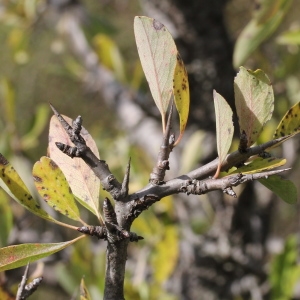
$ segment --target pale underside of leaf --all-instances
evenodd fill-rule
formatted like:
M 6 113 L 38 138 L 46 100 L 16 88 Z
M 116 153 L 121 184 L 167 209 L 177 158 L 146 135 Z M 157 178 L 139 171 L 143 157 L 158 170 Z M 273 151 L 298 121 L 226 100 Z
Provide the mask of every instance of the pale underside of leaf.
M 0 265 L 0 272 L 20 267 L 29 264 L 27 263 L 33 262 L 57 252 L 69 246 L 80 239 L 86 236 L 82 235 L 70 241 L 59 243 L 55 243 L 37 244 L 39 243 L 31 244 L 26 244 L 14 245 L 6 247 L 0 249 L 0 258 L 1 256 Z
M 180 127 L 180 133 L 178 138 L 174 145 L 177 145 L 181 139 L 185 130 L 188 118 L 190 102 L 190 97 L 188 76 L 183 62 L 178 52 L 177 57 L 177 61 L 175 69 L 174 78 L 174 85 L 173 89 L 174 93 L 174 99 L 175 105 L 179 115 Z
M 300 101 L 293 106 L 289 109 L 280 122 L 274 134 L 274 138 L 283 137 L 283 136 L 292 135 L 299 133 L 300 129 Z
M 213 94 L 214 98 L 214 102 L 216 118 L 216 127 L 217 145 L 217 149 L 219 158 L 219 162 L 218 167 L 216 173 L 214 177 L 217 178 L 219 174 L 221 166 L 228 152 L 231 145 L 234 131 L 234 125 L 233 127 L 232 117 L 233 113 L 230 107 L 224 98 L 214 90 Z
M 247 137 L 247 147 L 250 147 L 258 138 L 266 122 L 271 118 L 274 108 L 274 96 L 271 84 L 267 76 L 260 70 L 253 71 L 247 70 L 243 67 L 240 67 L 240 71 L 235 78 L 234 82 L 235 102 L 239 123 L 240 129 L 240 133 L 245 133 Z
M 163 129 L 165 129 L 165 115 L 168 108 L 173 90 L 173 77 L 176 64 L 177 48 L 171 35 L 164 25 L 154 19 L 142 16 L 137 16 L 134 20 L 134 31 L 138 52 L 142 66 L 144 72 L 149 85 L 152 96 L 162 116 Z
M 55 210 L 72 219 L 82 222 L 80 218 L 79 211 L 75 201 L 74 196 L 68 183 L 64 175 L 60 169 L 50 158 L 46 157 L 42 157 L 40 161 L 36 162 L 33 168 L 33 176 L 35 185 L 38 191 L 41 196 L 45 201 L 49 205 L 55 209 Z
M 74 147 L 67 134 L 56 117 L 57 116 L 52 116 L 50 123 L 49 138 L 49 153 L 52 160 L 57 164 L 64 174 L 71 188 L 73 193 L 82 204 L 92 212 L 100 219 L 101 217 L 99 213 L 99 198 L 100 182 L 99 180 L 89 166 L 80 158 L 71 158 L 59 150 L 55 144 L 56 141 Z M 88 147 L 92 150 L 95 155 L 99 158 L 99 153 L 95 142 L 85 128 L 82 127 L 81 134 L 85 140 Z M 69 117 L 63 116 L 68 123 L 72 126 L 72 121 Z

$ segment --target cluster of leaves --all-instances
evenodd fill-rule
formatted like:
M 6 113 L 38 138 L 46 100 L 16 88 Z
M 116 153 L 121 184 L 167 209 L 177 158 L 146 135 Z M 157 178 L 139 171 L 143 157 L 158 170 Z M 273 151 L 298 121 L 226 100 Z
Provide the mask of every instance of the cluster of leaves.
M 145 17 L 136 17 L 134 22 L 135 36 L 142 65 L 154 100 L 161 114 L 163 131 L 166 132 L 166 115 L 173 97 L 180 121 L 179 128 L 180 132 L 174 146 L 179 143 L 186 127 L 189 109 L 189 89 L 186 71 L 172 37 L 163 24 L 153 19 Z M 55 142 L 58 141 L 71 146 L 71 142 L 54 116 L 50 122 L 49 145 L 49 153 L 51 158 L 43 157 L 34 165 L 32 173 L 37 190 L 47 204 L 70 219 L 80 222 L 84 226 L 88 225 L 82 220 L 75 200 L 96 215 L 100 223 L 104 223 L 99 212 L 99 194 L 100 184 L 93 172 L 78 158 L 68 158 L 56 148 Z M 247 151 L 257 140 L 266 122 L 271 118 L 274 107 L 274 97 L 271 82 L 262 70 L 252 71 L 241 67 L 234 83 L 235 98 L 241 136 L 240 151 Z M 79 227 L 58 221 L 49 215 L 32 196 L 20 177 L 5 157 L 0 155 L 0 170 L 1 185 L 15 200 L 37 216 L 65 227 L 75 230 Z M 0 249 L 0 271 L 16 268 L 59 251 L 86 236 L 82 235 L 72 240 L 60 243 L 14 245 Z M 214 91 L 214 98 L 216 117 L 217 146 L 219 159 L 218 169 L 214 177 L 218 177 L 223 163 L 231 146 L 234 129 L 232 122 L 232 110 L 221 95 Z M 259 180 L 289 203 L 295 203 L 297 198 L 296 190 L 292 182 L 284 180 L 277 176 Z M 282 136 L 289 138 L 298 133 L 300 129 L 299 117 L 300 103 L 289 110 L 280 123 L 275 133 L 275 137 Z M 231 175 L 235 172 L 244 173 L 254 173 L 272 169 L 285 164 L 284 159 L 254 157 L 251 162 L 245 162 L 245 166 L 229 171 Z M 82 129 L 82 133 L 88 145 L 99 158 L 98 150 L 93 140 L 86 130 Z M 71 126 L 72 121 L 65 117 Z M 222 177 L 229 174 L 222 173 Z M 167 270 L 165 276 L 171 271 Z

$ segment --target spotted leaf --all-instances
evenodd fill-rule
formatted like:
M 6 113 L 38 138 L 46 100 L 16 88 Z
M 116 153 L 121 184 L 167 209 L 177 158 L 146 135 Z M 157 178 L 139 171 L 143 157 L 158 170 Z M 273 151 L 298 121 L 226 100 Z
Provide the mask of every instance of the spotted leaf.
M 35 185 L 39 193 L 46 203 L 62 214 L 74 220 L 81 221 L 78 208 L 75 201 L 74 196 L 65 176 L 55 162 L 49 158 L 44 156 L 39 160 L 41 161 L 36 162 L 33 168 L 33 176 Z

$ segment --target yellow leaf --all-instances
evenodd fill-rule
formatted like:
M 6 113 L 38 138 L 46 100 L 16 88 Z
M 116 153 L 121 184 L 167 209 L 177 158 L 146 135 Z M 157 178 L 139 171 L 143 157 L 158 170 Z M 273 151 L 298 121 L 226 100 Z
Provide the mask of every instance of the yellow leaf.
M 277 138 L 289 135 L 293 135 L 299 133 L 300 131 L 300 102 L 298 102 L 298 103 L 291 107 L 284 116 L 280 122 L 274 134 L 274 138 Z
M 180 134 L 177 140 L 174 145 L 177 145 L 180 141 L 184 133 L 188 118 L 190 102 L 190 97 L 188 77 L 184 64 L 178 52 L 177 54 L 177 61 L 174 74 L 174 84 L 173 88 L 175 105 L 179 115 L 180 125 Z

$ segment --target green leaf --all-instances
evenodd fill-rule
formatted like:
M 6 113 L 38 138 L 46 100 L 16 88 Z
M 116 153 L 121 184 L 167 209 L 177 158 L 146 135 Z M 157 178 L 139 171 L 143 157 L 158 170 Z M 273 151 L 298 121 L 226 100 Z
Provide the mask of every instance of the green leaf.
M 6 247 L 0 249 L 0 272 L 20 267 L 26 265 L 28 263 L 36 261 L 40 259 L 51 255 L 71 245 L 77 241 L 86 236 L 82 235 L 70 241 L 58 243 L 52 243 L 38 244 L 40 243 L 14 245 Z
M 55 116 L 53 116 L 50 121 L 49 138 L 49 153 L 52 160 L 57 164 L 64 174 L 74 194 L 80 203 L 101 219 L 99 212 L 99 198 L 100 182 L 99 180 L 89 166 L 80 158 L 70 158 L 59 150 L 55 144 L 55 142 L 60 142 L 74 147 L 67 134 Z M 99 153 L 95 142 L 86 129 L 82 127 L 81 134 L 84 138 L 88 146 L 99 159 Z M 65 116 L 63 116 L 66 121 L 71 125 L 73 120 Z
M 298 102 L 298 103 L 291 107 L 284 116 L 280 122 L 274 134 L 274 138 L 277 138 L 289 135 L 294 135 L 300 132 L 300 102 Z
M 266 186 L 269 189 L 286 202 L 290 204 L 294 204 L 297 203 L 297 190 L 293 182 L 292 182 L 281 177 L 277 175 L 273 175 L 275 176 L 271 176 L 266 179 L 259 179 L 259 182 Z
M 154 19 L 142 16 L 137 16 L 134 20 L 134 28 L 135 38 L 140 59 L 145 75 L 149 85 L 152 96 L 161 114 L 162 118 L 163 129 L 165 129 L 165 115 L 168 108 L 173 90 L 173 81 L 175 68 L 177 60 L 177 48 L 171 35 L 164 25 L 158 21 Z
M 0 234 L 0 247 L 7 245 L 7 241 L 11 230 L 13 226 L 13 216 L 9 201 L 9 198 L 2 188 L 0 188 L 0 217 L 1 215 L 0 222 L 0 229 L 1 227 Z
M 273 89 L 267 75 L 262 70 L 250 71 L 252 70 L 247 70 L 243 67 L 240 67 L 240 70 L 234 80 L 235 103 L 240 127 L 240 133 L 245 133 L 247 137 L 247 147 L 250 147 L 258 138 L 266 122 L 271 118 L 274 108 L 274 98 Z
M 295 286 L 300 276 L 300 267 L 297 260 L 298 256 L 298 244 L 297 239 L 295 235 L 292 235 L 287 238 L 283 251 L 273 259 L 270 268 L 270 272 L 269 279 L 271 287 L 271 299 L 289 300 L 293 298 Z
M 178 138 L 174 145 L 177 145 L 180 141 L 184 133 L 188 118 L 190 102 L 190 97 L 188 76 L 183 62 L 178 52 L 177 57 L 177 61 L 174 74 L 174 84 L 173 88 L 175 105 L 179 115 L 180 125 L 180 133 Z
M 85 284 L 85 282 L 83 278 L 82 279 L 80 285 L 80 300 L 91 300 L 91 297 L 87 288 Z
M 292 29 L 294 30 L 287 31 L 283 33 L 277 38 L 277 42 L 280 44 L 285 45 L 300 45 L 300 29 Z
M 45 219 L 49 220 L 53 222 L 58 222 L 51 217 L 48 213 L 41 208 L 39 203 L 33 198 L 28 189 L 16 171 L 12 166 L 1 153 L 0 155 L 0 177 L 2 181 L 0 179 L 0 186 L 15 200 L 20 204 L 33 213 L 38 216 Z
M 286 163 L 286 159 L 281 159 L 272 157 L 270 158 L 263 158 L 259 157 L 254 160 L 250 162 L 250 163 L 235 170 L 228 173 L 231 174 L 239 173 L 246 174 L 251 174 L 266 171 L 283 165 Z
M 62 214 L 72 219 L 83 222 L 80 218 L 79 211 L 75 201 L 74 196 L 68 183 L 64 175 L 60 169 L 53 160 L 45 156 L 40 159 L 40 161 L 36 162 L 33 168 L 33 176 L 35 185 L 38 191 L 41 196 L 45 201 L 49 205 Z
M 231 145 L 234 131 L 234 125 L 233 127 L 232 117 L 233 113 L 230 107 L 224 98 L 214 90 L 213 92 L 215 112 L 216 116 L 216 130 L 217 144 L 217 148 L 219 159 L 218 167 L 216 173 L 214 177 L 218 178 L 221 166 L 228 152 Z
M 260 4 L 260 10 L 252 20 L 248 24 L 241 33 L 236 42 L 234 51 L 233 60 L 234 67 L 237 68 L 243 64 L 246 60 L 260 44 L 270 36 L 278 27 L 281 23 L 293 0 L 263 0 Z

